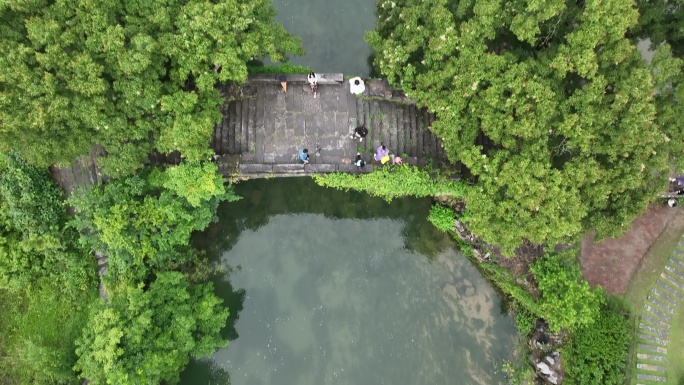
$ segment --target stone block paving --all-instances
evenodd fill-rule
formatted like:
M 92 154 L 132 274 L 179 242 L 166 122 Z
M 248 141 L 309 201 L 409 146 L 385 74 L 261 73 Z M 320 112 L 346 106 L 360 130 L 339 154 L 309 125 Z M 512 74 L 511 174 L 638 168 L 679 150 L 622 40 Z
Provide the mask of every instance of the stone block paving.
M 638 337 L 636 360 L 636 378 L 641 381 L 657 383 L 667 381 L 667 357 L 668 341 L 671 318 L 677 311 L 681 311 L 680 305 L 684 298 L 684 235 L 675 249 L 659 279 L 652 289 L 641 315 L 641 321 L 638 327 Z M 644 385 L 641 382 L 637 385 Z
M 358 172 L 353 162 L 359 152 L 368 164 L 361 172 L 371 172 L 375 147 L 386 145 L 392 153 L 403 157 L 406 163 L 422 165 L 446 160 L 446 154 L 436 150 L 434 144 L 440 142 L 423 122 L 432 122 L 435 117 L 424 108 L 419 108 L 401 92 L 393 90 L 384 79 L 370 79 L 366 81 L 366 92 L 362 95 L 351 95 L 348 81 L 344 80 L 342 74 L 318 74 L 325 80 L 319 83 L 317 97 L 313 95 L 304 75 L 288 75 L 287 93 L 283 92 L 277 76 L 270 74 L 250 75 L 250 80 L 231 95 L 227 94 L 223 121 L 216 126 L 212 146 L 220 163 L 224 155 L 241 156 L 237 169 L 239 173 L 251 177 L 299 175 L 332 172 Z M 352 139 L 355 127 L 365 125 L 370 134 L 361 142 Z M 308 148 L 310 156 L 309 165 L 302 165 L 297 156 L 300 148 Z M 416 137 L 428 138 L 423 146 Z M 219 167 L 230 174 L 230 167 Z M 409 117 L 415 120 L 409 125 Z M 284 168 L 276 165 L 292 165 Z

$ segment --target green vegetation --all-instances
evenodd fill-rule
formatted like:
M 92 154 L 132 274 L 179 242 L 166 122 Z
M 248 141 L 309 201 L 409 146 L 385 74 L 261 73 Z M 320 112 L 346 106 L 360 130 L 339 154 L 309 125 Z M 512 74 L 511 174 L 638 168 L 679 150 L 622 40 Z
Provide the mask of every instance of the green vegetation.
M 628 354 L 631 337 L 631 327 L 628 313 L 621 303 L 613 299 L 603 305 L 591 325 L 586 325 L 577 329 L 572 338 L 565 346 L 563 350 L 566 361 L 566 374 L 565 383 L 571 385 L 591 385 L 595 384 L 612 385 L 621 385 L 625 383 L 625 373 L 627 372 Z
M 243 82 L 247 76 L 247 62 L 268 55 L 273 61 L 283 61 L 288 53 L 303 54 L 299 39 L 291 36 L 274 20 L 275 11 L 269 0 L 208 1 L 204 0 L 173 0 L 165 2 L 94 2 L 46 3 L 39 1 L 0 4 L 0 79 L 3 95 L 0 101 L 0 120 L 4 126 L 0 133 L 0 150 L 16 149 L 30 162 L 37 165 L 70 164 L 77 156 L 87 154 L 95 143 L 103 145 L 109 156 L 100 160 L 108 176 L 129 175 L 148 162 L 147 155 L 155 151 L 165 154 L 177 150 L 189 161 L 207 160 L 213 155 L 208 147 L 214 125 L 221 117 L 219 106 L 222 102 L 216 85 L 221 82 Z
M 565 252 L 546 256 L 540 259 L 530 267 L 541 295 L 537 302 L 544 319 L 548 322 L 551 330 L 557 332 L 563 329 L 573 331 L 580 327 L 590 325 L 594 322 L 599 313 L 600 306 L 605 297 L 601 288 L 592 289 L 582 276 L 579 266 L 574 258 L 578 250 L 571 250 Z
M 76 381 L 76 375 L 71 369 L 76 361 L 74 343 L 87 321 L 88 306 L 97 298 L 96 271 L 94 259 L 78 245 L 78 233 L 66 225 L 67 217 L 60 190 L 51 180 L 47 170 L 28 165 L 16 152 L 6 154 L 0 153 L 0 313 L 0 375 L 3 384 L 66 384 Z
M 75 384 L 88 377 L 92 384 L 143 384 L 174 383 L 190 355 L 202 357 L 227 344 L 218 332 L 225 325 L 228 311 L 206 282 L 208 269 L 199 252 L 189 246 L 190 235 L 205 228 L 213 220 L 219 202 L 238 199 L 209 161 L 213 154 L 209 146 L 215 123 L 221 119 L 220 84 L 243 82 L 248 76 L 248 63 L 268 57 L 274 61 L 285 61 L 288 53 L 303 54 L 299 39 L 289 35 L 275 20 L 275 11 L 269 0 L 174 0 L 162 3 L 142 2 L 0 3 L 0 122 L 0 232 L 0 382 L 4 384 Z M 69 202 L 77 214 L 69 220 L 62 191 L 51 182 L 45 165 L 70 165 L 78 156 L 88 154 L 94 145 L 101 145 L 107 155 L 97 160 L 109 178 L 106 184 L 76 192 Z M 107 273 L 101 278 L 107 301 L 97 302 L 96 268 L 93 251 L 107 255 Z M 151 155 L 168 154 L 179 151 L 181 162 L 175 166 L 150 164 Z
M 111 304 L 101 303 L 76 344 L 79 358 L 75 368 L 95 384 L 157 384 L 164 380 L 175 384 L 179 379 L 179 370 L 188 363 L 190 354 L 197 357 L 210 354 L 217 348 L 228 344 L 220 337 L 219 332 L 225 325 L 229 312 L 221 307 L 222 300 L 214 296 L 212 284 L 191 285 L 180 272 L 163 272 L 148 286 L 141 284 L 126 286 L 113 293 Z
M 320 174 L 312 176 L 317 184 L 322 186 L 346 190 L 354 190 L 366 192 L 371 195 L 380 197 L 389 202 L 397 197 L 410 196 L 423 197 L 441 195 L 462 196 L 464 188 L 459 182 L 448 179 L 435 170 L 423 169 L 409 165 L 377 167 L 370 173 L 357 176 L 352 174 L 344 173 Z
M 437 120 L 430 129 L 443 139 L 449 160 L 463 162 L 475 183 L 464 192 L 471 216 L 469 229 L 508 255 L 525 239 L 537 244 L 553 244 L 573 241 L 594 228 L 600 238 L 621 234 L 628 225 L 666 185 L 670 159 L 682 153 L 682 131 L 672 118 L 681 115 L 681 91 L 677 80 L 681 75 L 681 63 L 673 61 L 663 50 L 662 58 L 649 69 L 632 43 L 623 36 L 637 23 L 638 13 L 628 1 L 568 3 L 562 0 L 520 2 L 513 5 L 482 0 L 467 1 L 383 1 L 378 4 L 378 25 L 366 38 L 376 53 L 375 64 L 390 83 L 407 91 L 407 95 L 437 114 Z M 654 97 L 655 89 L 668 92 Z M 670 109 L 667 117 L 661 112 Z
M 248 66 L 247 68 L 249 73 L 256 73 L 279 74 L 308 74 L 313 71 L 309 67 L 293 65 L 287 63 L 282 65 L 272 66 Z
M 438 229 L 446 232 L 452 230 L 454 223 L 455 215 L 454 211 L 450 208 L 439 205 L 433 205 L 428 216 L 428 220 Z

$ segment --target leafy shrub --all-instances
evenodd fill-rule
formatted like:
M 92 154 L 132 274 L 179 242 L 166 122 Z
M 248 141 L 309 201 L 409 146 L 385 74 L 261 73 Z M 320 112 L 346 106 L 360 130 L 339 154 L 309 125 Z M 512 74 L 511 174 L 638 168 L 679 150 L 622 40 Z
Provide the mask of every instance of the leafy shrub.
M 558 331 L 563 328 L 574 330 L 582 326 L 590 325 L 598 316 L 601 304 L 604 300 L 604 295 L 600 287 L 592 289 L 582 276 L 578 264 L 569 258 L 574 255 L 575 249 L 561 253 L 548 255 L 538 260 L 530 269 L 542 293 L 538 303 L 544 319 L 549 323 L 551 330 Z
M 422 169 L 411 165 L 403 165 L 392 167 L 377 167 L 371 173 L 359 175 L 345 173 L 317 174 L 312 177 L 321 186 L 347 190 L 351 189 L 365 192 L 373 196 L 377 196 L 389 201 L 399 197 L 410 196 L 423 197 L 441 195 L 449 195 L 460 197 L 464 195 L 465 186 L 459 182 L 446 179 L 437 172 L 426 168 Z M 434 174 L 433 178 L 430 171 Z
M 309 67 L 293 65 L 287 63 L 275 66 L 248 66 L 248 73 L 263 73 L 286 74 L 307 74 L 313 71 Z
M 451 208 L 440 205 L 433 205 L 430 211 L 428 216 L 428 220 L 436 227 L 442 231 L 447 232 L 452 230 L 454 225 L 454 212 Z
M 535 325 L 536 320 L 536 316 L 532 314 L 527 310 L 523 308 L 519 308 L 516 312 L 514 318 L 515 323 L 519 331 L 522 336 L 526 336 L 530 334 L 533 330 Z
M 162 272 L 146 289 L 144 284 L 122 286 L 110 293 L 111 305 L 102 302 L 91 320 L 84 329 L 82 337 L 76 341 L 78 359 L 75 369 L 82 372 L 82 376 L 98 384 L 158 384 L 163 381 L 178 383 L 179 371 L 189 362 L 189 355 L 197 357 L 211 354 L 214 350 L 228 343 L 220 337 L 220 330 L 225 326 L 229 311 L 221 306 L 222 300 L 214 295 L 212 284 L 191 285 L 180 272 Z
M 579 327 L 563 350 L 567 361 L 565 366 L 566 374 L 564 383 L 570 385 L 591 385 L 595 384 L 610 385 L 623 385 L 625 376 L 631 332 L 631 325 L 629 320 L 626 316 L 626 310 L 615 301 L 609 301 L 601 309 L 593 324 Z

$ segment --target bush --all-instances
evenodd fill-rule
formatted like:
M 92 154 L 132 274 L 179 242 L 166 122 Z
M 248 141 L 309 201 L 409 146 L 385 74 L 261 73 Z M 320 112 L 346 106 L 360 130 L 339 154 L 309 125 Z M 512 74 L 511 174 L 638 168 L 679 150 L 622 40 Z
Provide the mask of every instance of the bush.
M 604 300 L 604 295 L 600 287 L 593 290 L 583 278 L 576 262 L 569 258 L 575 255 L 575 249 L 561 253 L 548 255 L 538 260 L 530 269 L 534 276 L 542 295 L 538 302 L 543 317 L 549 324 L 551 330 L 556 332 L 563 328 L 571 330 L 590 325 L 598 316 L 601 304 Z
M 454 211 L 450 208 L 444 206 L 438 205 L 433 205 L 428 216 L 428 220 L 436 227 L 440 230 L 445 232 L 452 231 L 454 224 Z
M 602 307 L 593 324 L 578 328 L 569 342 L 564 349 L 566 360 L 565 371 L 566 369 L 565 385 L 591 385 L 595 384 L 610 385 L 622 385 L 625 377 L 631 333 L 631 325 L 624 308 L 615 301 L 610 300 L 606 305 Z
M 248 66 L 248 73 L 258 73 L 291 74 L 308 74 L 313 71 L 309 67 L 292 65 L 287 63 L 275 66 Z
M 365 192 L 373 196 L 381 197 L 389 202 L 393 199 L 408 196 L 423 197 L 441 195 L 449 195 L 461 198 L 464 194 L 465 187 L 462 183 L 447 179 L 435 171 L 425 168 L 420 168 L 409 165 L 391 167 L 376 167 L 371 173 L 359 175 L 344 173 L 320 174 L 312 175 L 315 182 L 322 186 L 335 188 L 343 190 L 355 190 Z

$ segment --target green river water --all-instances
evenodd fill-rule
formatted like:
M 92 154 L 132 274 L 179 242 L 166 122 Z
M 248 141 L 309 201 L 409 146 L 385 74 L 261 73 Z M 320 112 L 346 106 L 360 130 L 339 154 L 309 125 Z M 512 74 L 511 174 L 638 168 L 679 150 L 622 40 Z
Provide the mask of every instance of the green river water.
M 220 220 L 194 240 L 214 264 L 222 266 L 224 273 L 214 279 L 215 289 L 230 308 L 231 316 L 223 335 L 231 341 L 229 346 L 216 352 L 210 359 L 193 361 L 182 374 L 182 384 L 285 385 L 360 385 L 505 384 L 499 369 L 504 360 L 509 359 L 517 334 L 512 318 L 504 314 L 499 296 L 471 263 L 456 250 L 453 242 L 425 219 L 431 203 L 429 199 L 400 199 L 390 203 L 355 192 L 344 192 L 318 187 L 307 177 L 242 182 L 236 189 L 244 200 L 221 205 L 218 214 Z

